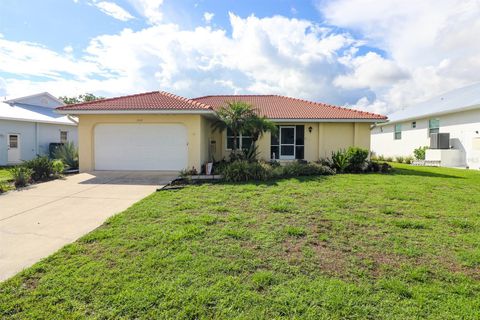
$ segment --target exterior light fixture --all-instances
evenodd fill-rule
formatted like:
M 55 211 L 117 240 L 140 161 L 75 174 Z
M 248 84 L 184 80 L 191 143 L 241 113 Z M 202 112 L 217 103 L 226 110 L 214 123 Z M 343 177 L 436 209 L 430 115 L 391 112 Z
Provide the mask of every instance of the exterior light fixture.
M 311 133 L 313 129 L 311 125 L 308 129 L 309 133 Z

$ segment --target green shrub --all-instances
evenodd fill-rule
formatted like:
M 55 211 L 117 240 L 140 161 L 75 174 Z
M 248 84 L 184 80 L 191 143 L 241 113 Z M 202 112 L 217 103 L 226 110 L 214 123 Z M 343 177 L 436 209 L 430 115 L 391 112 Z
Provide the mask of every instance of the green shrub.
M 381 163 L 374 161 L 372 161 L 368 162 L 365 172 L 372 172 L 377 173 L 375 172 L 383 173 L 387 173 L 391 172 L 392 168 L 389 164 L 385 162 Z
M 33 170 L 25 166 L 17 166 L 10 169 L 11 174 L 13 178 L 15 187 L 17 188 L 21 187 L 25 187 L 31 180 L 32 174 L 33 174 Z
M 401 156 L 397 156 L 395 159 L 395 161 L 399 163 L 403 163 L 405 159 L 405 157 Z
M 379 155 L 377 158 L 377 160 L 381 161 L 385 161 L 385 157 L 383 155 Z
M 349 147 L 346 153 L 348 160 L 348 162 L 347 171 L 352 172 L 362 172 L 365 168 L 366 162 L 368 158 L 369 152 L 368 150 L 356 147 Z
M 430 147 L 426 146 L 422 146 L 424 147 L 420 147 L 413 150 L 415 151 L 413 151 L 415 159 L 420 160 L 425 160 L 425 156 L 426 150 Z
M 53 161 L 46 156 L 38 156 L 30 161 L 25 161 L 23 165 L 28 168 L 32 169 L 32 174 L 31 176 L 34 181 L 43 181 L 48 180 L 53 173 Z
M 55 175 L 59 175 L 60 174 L 64 171 L 65 167 L 65 166 L 62 160 L 60 160 L 56 159 L 58 160 L 53 160 L 52 164 L 53 172 Z
M 272 176 L 272 170 L 271 166 L 265 163 L 254 162 L 250 162 L 243 160 L 238 160 L 230 163 L 226 165 L 221 168 L 221 172 L 224 180 L 230 182 L 255 181 L 262 181 L 266 180 Z
M 407 164 L 412 164 L 414 160 L 415 159 L 411 156 L 407 156 L 406 158 L 405 156 L 404 162 Z
M 276 176 L 287 177 L 309 176 L 318 175 L 330 175 L 335 174 L 335 171 L 329 167 L 320 164 L 314 163 L 307 163 L 293 162 L 289 163 L 282 167 L 279 167 L 278 171 L 276 170 Z
M 385 157 L 384 160 L 385 161 L 389 162 L 393 162 L 393 157 Z
M 68 142 L 63 145 L 57 148 L 57 149 L 54 154 L 55 159 L 57 159 L 62 160 L 65 165 L 70 169 L 78 169 L 79 164 L 78 151 L 73 142 Z
M 10 191 L 10 187 L 8 183 L 4 181 L 0 181 L 0 194 L 8 191 L 9 189 Z
M 380 164 L 380 171 L 378 172 L 385 173 L 390 173 L 392 170 L 392 166 L 389 164 L 385 162 Z
M 349 165 L 349 161 L 346 150 L 339 150 L 335 152 L 332 152 L 332 156 L 331 157 L 333 167 L 336 171 L 341 173 L 345 172 L 345 171 Z

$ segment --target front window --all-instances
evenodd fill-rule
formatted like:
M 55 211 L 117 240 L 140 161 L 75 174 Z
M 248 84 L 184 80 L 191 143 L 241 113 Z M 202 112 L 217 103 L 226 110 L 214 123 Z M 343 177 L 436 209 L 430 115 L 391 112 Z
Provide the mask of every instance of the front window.
M 402 135 L 401 128 L 401 124 L 395 124 L 395 128 L 394 137 L 395 140 L 401 140 Z
M 252 138 L 250 134 L 251 133 L 245 132 L 247 133 L 239 134 L 237 137 L 237 149 L 248 149 L 251 147 L 252 143 Z M 233 149 L 234 143 L 234 139 L 233 132 L 229 129 L 227 129 L 227 149 Z
M 430 119 L 429 122 L 429 136 L 434 133 L 439 133 L 439 128 L 440 124 L 438 119 Z
M 66 143 L 68 140 L 68 132 L 66 131 L 60 131 L 60 142 L 62 143 Z

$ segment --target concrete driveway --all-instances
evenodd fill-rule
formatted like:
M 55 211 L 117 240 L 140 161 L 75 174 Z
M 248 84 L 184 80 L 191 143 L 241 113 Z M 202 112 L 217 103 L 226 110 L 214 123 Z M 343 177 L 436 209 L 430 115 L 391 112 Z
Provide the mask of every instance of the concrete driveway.
M 109 217 L 125 209 L 175 178 L 177 173 L 151 172 L 94 172 L 69 176 L 64 179 L 34 185 L 19 191 L 13 191 L 0 196 L 0 281 L 7 279 L 25 268 L 50 255 L 65 245 L 74 241 L 83 235 L 98 227 Z

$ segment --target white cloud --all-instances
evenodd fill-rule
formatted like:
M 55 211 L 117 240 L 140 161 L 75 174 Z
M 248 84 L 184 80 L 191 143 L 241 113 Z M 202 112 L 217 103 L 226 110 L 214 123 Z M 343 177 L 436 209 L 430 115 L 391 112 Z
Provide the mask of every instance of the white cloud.
M 323 14 L 328 23 L 345 28 L 350 28 L 363 35 L 370 46 L 376 46 L 387 52 L 387 58 L 373 59 L 366 64 L 363 57 L 352 58 L 352 73 L 348 76 L 339 76 L 336 83 L 341 86 L 364 85 L 371 84 L 378 98 L 389 105 L 391 111 L 410 105 L 438 94 L 480 80 L 480 55 L 480 42 L 476 40 L 480 32 L 480 2 L 476 0 L 424 0 L 420 1 L 402 0 L 376 1 L 372 0 L 328 0 L 319 2 L 319 9 Z M 371 74 L 378 72 L 394 75 L 401 69 L 409 78 L 401 77 L 387 77 L 386 81 L 377 83 L 378 77 Z M 387 86 L 382 88 L 376 88 L 383 83 Z
M 209 12 L 205 12 L 203 16 L 204 19 L 207 24 L 210 24 L 214 16 L 214 13 Z
M 346 57 L 341 61 L 353 71 L 351 73 L 337 76 L 334 82 L 336 85 L 347 89 L 368 88 L 373 90 L 390 86 L 401 80 L 406 79 L 410 75 L 392 61 L 382 57 L 378 54 L 373 52 L 368 52 L 365 56 Z
M 68 54 L 74 53 L 73 52 L 73 47 L 70 45 L 66 46 L 63 48 L 63 50 L 64 52 Z
M 14 95 L 13 91 L 51 91 L 57 94 L 77 94 L 87 91 L 109 96 L 149 90 L 161 89 L 192 97 L 207 94 L 232 93 L 275 93 L 339 103 L 350 93 L 333 85 L 333 80 L 343 65 L 338 61 L 340 52 L 358 44 L 350 35 L 334 33 L 331 29 L 321 27 L 308 21 L 282 17 L 260 18 L 253 16 L 242 18 L 231 13 L 230 18 L 233 33 L 229 36 L 225 30 L 208 27 L 199 27 L 193 30 L 183 30 L 176 24 L 160 24 L 137 31 L 126 29 L 115 35 L 102 35 L 92 40 L 83 57 L 76 59 L 66 54 L 57 54 L 36 44 L 29 44 L 18 50 L 26 54 L 43 55 L 44 61 L 17 61 L 8 72 L 30 76 L 41 74 L 51 78 L 47 81 L 37 82 L 27 79 L 6 79 L 9 94 Z M 68 72 L 67 80 L 61 80 L 60 72 Z
M 165 23 L 162 18 L 162 1 L 130 0 L 138 12 L 147 18 L 151 26 L 137 31 L 126 29 L 117 34 L 97 36 L 85 49 L 77 48 L 75 58 L 68 46 L 60 54 L 36 43 L 16 42 L 0 38 L 0 72 L 6 73 L 0 83 L 8 95 L 24 94 L 28 92 L 49 91 L 57 95 L 91 92 L 107 96 L 161 89 L 190 97 L 208 94 L 235 93 L 275 93 L 339 104 L 347 103 L 360 109 L 385 113 L 407 106 L 441 92 L 479 80 L 480 68 L 480 42 L 474 41 L 480 32 L 479 7 L 466 0 L 426 0 L 418 3 L 396 0 L 381 2 L 370 0 L 350 0 L 324 1 L 323 13 L 328 23 L 353 30 L 363 38 L 355 39 L 351 34 L 305 20 L 287 18 L 280 16 L 261 18 L 254 16 L 242 17 L 229 13 L 231 32 L 209 25 L 186 31 L 178 25 Z M 364 44 L 381 48 L 373 52 L 361 48 Z M 39 81 L 33 77 L 47 78 Z
M 134 18 L 130 13 L 123 8 L 116 4 L 117 3 L 106 1 L 102 1 L 98 2 L 95 2 L 94 5 L 106 14 L 118 20 L 122 21 L 126 21 L 130 20 Z
M 127 0 L 136 8 L 137 12 L 146 18 L 149 23 L 153 25 L 160 24 L 163 19 L 162 7 L 164 0 Z

